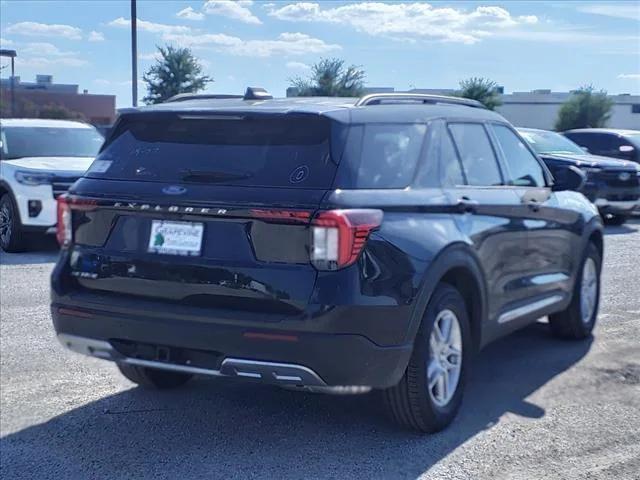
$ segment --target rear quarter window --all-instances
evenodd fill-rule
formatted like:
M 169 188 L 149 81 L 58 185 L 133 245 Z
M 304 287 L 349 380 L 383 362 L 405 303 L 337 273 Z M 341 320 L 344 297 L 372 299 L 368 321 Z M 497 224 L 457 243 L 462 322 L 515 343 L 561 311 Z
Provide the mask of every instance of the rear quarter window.
M 347 142 L 341 162 L 339 174 L 336 183 L 336 188 L 403 188 L 411 184 L 421 155 L 427 129 L 427 124 L 377 124 L 355 125 L 350 128 Z

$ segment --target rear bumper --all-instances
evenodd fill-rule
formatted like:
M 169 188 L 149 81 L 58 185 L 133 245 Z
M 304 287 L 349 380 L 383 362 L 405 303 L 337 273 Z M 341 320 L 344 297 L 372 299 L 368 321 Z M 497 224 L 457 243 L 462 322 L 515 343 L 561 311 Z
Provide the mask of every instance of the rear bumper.
M 188 320 L 163 316 L 153 316 L 153 312 L 123 314 L 64 304 L 54 300 L 51 308 L 54 327 L 62 344 L 74 351 L 113 361 L 218 376 L 247 377 L 262 381 L 292 386 L 319 388 L 330 386 L 364 386 L 376 388 L 384 388 L 396 384 L 403 374 L 412 351 L 412 345 L 381 347 L 362 335 L 267 329 L 265 324 L 254 327 Z M 348 314 L 355 314 L 352 307 Z

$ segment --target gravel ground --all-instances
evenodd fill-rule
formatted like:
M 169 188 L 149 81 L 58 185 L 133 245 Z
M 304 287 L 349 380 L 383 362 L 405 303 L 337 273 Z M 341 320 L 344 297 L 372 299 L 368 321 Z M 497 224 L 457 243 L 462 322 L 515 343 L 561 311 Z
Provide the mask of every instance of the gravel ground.
M 180 391 L 152 392 L 137 388 L 120 376 L 112 364 L 66 352 L 54 338 L 48 311 L 48 278 L 56 253 L 54 249 L 19 255 L 3 254 L 0 258 L 0 366 L 1 370 L 0 437 L 1 478 L 325 478 L 528 479 L 640 479 L 640 220 L 634 220 L 630 225 L 607 229 L 603 293 L 599 324 L 593 340 L 575 343 L 553 340 L 542 322 L 489 346 L 478 358 L 460 415 L 447 431 L 424 437 L 400 430 L 386 418 L 375 394 L 340 397 L 307 394 L 232 381 L 198 379 Z

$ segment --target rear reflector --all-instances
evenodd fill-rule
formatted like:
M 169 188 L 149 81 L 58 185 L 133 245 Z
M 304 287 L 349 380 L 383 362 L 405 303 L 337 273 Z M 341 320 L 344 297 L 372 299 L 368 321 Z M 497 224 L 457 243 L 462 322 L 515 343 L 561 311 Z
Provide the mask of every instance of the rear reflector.
M 58 309 L 58 313 L 62 314 L 67 315 L 75 316 L 85 318 L 93 318 L 93 314 L 79 310 L 72 309 L 61 307 Z
M 363 249 L 371 231 L 379 227 L 382 223 L 383 215 L 382 210 L 368 209 L 350 209 L 348 210 L 337 210 L 323 211 L 317 214 L 312 221 L 311 247 L 311 261 L 315 267 L 321 270 L 334 270 L 346 267 L 354 263 Z
M 259 340 L 276 341 L 281 341 L 296 342 L 300 339 L 297 335 L 277 334 L 273 334 L 261 332 L 246 332 L 242 335 L 246 338 Z
M 279 210 L 257 209 L 251 209 L 250 213 L 252 217 L 270 221 L 277 221 L 279 222 L 284 221 L 301 222 L 306 223 L 309 221 L 311 214 L 309 211 L 297 210 L 299 211 L 291 210 Z

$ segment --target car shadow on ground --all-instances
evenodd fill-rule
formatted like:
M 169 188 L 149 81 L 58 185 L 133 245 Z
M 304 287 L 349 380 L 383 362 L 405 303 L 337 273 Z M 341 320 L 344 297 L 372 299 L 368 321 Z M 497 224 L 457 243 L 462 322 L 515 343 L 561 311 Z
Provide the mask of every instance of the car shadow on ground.
M 604 230 L 605 235 L 617 235 L 634 233 L 640 229 L 640 222 L 634 219 L 634 220 L 628 222 L 620 226 L 606 226 Z
M 8 253 L 0 250 L 0 265 L 25 265 L 47 263 L 55 262 L 58 256 L 59 250 L 58 245 L 54 237 L 49 236 L 41 238 L 37 238 L 30 241 L 29 247 L 26 251 L 19 253 Z
M 507 412 L 534 419 L 545 416 L 544 407 L 527 400 L 531 394 L 584 357 L 590 349 L 591 341 L 567 342 L 551 337 L 545 324 L 539 323 L 493 344 L 477 357 L 460 415 L 448 429 L 438 434 L 424 436 L 397 428 L 385 415 L 376 392 L 367 395 L 338 397 L 287 391 L 276 388 L 232 381 L 198 379 L 182 390 L 157 392 L 133 388 L 69 411 L 46 422 L 6 436 L 0 440 L 5 478 L 104 478 L 328 478 L 415 478 L 477 434 L 496 425 Z

